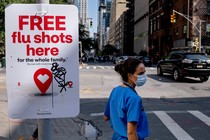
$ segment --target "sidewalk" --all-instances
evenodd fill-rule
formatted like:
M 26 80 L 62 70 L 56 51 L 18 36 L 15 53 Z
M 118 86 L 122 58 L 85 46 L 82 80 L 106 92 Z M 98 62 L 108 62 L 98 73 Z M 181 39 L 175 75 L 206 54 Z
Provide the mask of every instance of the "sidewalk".
M 36 128 L 37 126 L 37 119 L 23 120 L 12 119 L 8 118 L 7 99 L 5 82 L 6 78 L 6 76 L 0 73 L 0 123 L 0 140 L 28 140 L 31 135 Z M 91 137 L 85 132 L 91 133 L 93 132 L 86 129 L 88 129 L 86 125 L 87 124 L 90 126 L 88 122 L 90 117 L 91 116 L 85 116 L 81 114 L 77 117 L 73 118 L 60 118 L 52 119 L 51 124 L 52 122 L 52 140 L 86 140 L 86 137 Z M 4 68 L 0 68 L 0 72 L 5 70 Z M 92 139 L 88 138 L 88 140 L 90 139 L 91 140 Z
M 36 128 L 37 126 L 37 120 L 25 120 L 9 119 L 7 113 L 7 102 L 2 102 L 1 100 L 0 105 L 0 111 L 1 109 L 0 116 L 0 140 L 27 140 Z M 87 138 L 81 134 L 82 132 L 82 128 L 81 126 L 85 123 L 81 119 L 77 117 L 78 118 L 66 118 L 56 119 L 52 119 L 52 140 L 84 140 Z
M 97 131 L 94 126 L 91 125 L 91 121 L 86 119 L 91 117 L 83 116 L 81 113 L 78 117 L 74 118 L 61 118 L 51 119 L 52 127 L 52 140 L 96 140 L 95 136 L 96 136 Z M 1 109 L 0 116 L 0 140 L 28 140 L 31 135 L 33 133 L 37 126 L 37 121 L 36 119 L 26 120 L 13 119 L 9 119 L 7 113 L 7 102 L 0 102 L 0 111 Z M 98 134 L 99 137 L 102 134 Z M 104 140 L 103 138 L 100 140 Z M 84 119 L 81 118 L 86 118 Z

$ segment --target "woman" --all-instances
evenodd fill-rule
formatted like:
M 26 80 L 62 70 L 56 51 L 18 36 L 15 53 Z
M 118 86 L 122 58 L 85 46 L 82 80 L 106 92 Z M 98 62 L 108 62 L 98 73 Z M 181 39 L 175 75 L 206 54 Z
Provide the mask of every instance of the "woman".
M 149 133 L 148 122 L 147 117 L 142 104 L 142 100 L 135 90 L 136 85 L 137 86 L 142 86 L 145 84 L 146 80 L 145 72 L 145 68 L 144 64 L 139 61 L 138 59 L 133 58 L 129 58 L 122 63 L 115 66 L 115 71 L 119 73 L 120 74 L 123 81 L 123 84 L 113 89 L 110 95 L 104 114 L 104 119 L 105 121 L 110 120 L 111 127 L 113 128 L 114 132 L 112 139 L 113 140 L 144 140 L 145 137 L 148 137 Z
M 30 136 L 29 140 L 38 140 L 38 128 L 36 128 L 32 135 L 33 136 Z

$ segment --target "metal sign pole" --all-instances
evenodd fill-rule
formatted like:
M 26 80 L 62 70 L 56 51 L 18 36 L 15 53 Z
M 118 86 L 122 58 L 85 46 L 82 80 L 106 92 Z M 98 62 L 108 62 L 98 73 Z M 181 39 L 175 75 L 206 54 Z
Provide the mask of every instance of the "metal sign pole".
M 36 3 L 39 4 L 49 4 L 49 0 L 36 0 Z
M 51 140 L 52 138 L 51 139 L 52 134 L 52 130 L 51 119 L 39 119 L 38 122 L 38 139 L 41 140 Z M 36 0 L 37 5 L 38 3 L 43 4 L 49 4 L 49 0 Z
M 52 139 L 51 135 L 52 137 L 52 130 L 51 119 L 39 119 L 38 122 L 38 140 L 51 140 Z

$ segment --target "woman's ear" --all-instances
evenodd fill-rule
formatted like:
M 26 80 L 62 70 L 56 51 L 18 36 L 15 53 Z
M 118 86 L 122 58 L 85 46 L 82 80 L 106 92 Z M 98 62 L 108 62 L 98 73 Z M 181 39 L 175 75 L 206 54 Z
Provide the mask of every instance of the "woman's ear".
M 131 78 L 132 76 L 132 74 L 130 73 L 128 73 L 128 78 Z

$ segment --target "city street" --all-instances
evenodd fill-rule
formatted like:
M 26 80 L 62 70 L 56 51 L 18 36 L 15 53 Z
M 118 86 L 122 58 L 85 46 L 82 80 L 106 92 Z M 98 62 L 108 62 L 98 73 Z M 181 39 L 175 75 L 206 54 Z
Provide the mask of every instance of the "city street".
M 141 88 L 136 88 L 139 94 L 143 99 L 143 103 L 149 119 L 150 129 L 151 134 L 149 139 L 154 140 L 154 139 L 163 140 L 184 139 L 182 140 L 190 139 L 194 139 L 205 140 L 210 139 L 209 131 L 210 129 L 210 91 L 210 80 L 204 83 L 200 83 L 199 79 L 185 78 L 183 81 L 179 82 L 174 81 L 172 77 L 168 75 L 161 77 L 156 76 L 156 67 L 148 67 L 146 68 L 148 79 L 147 84 Z M 103 133 L 103 137 L 107 137 L 107 139 L 111 139 L 111 135 L 109 125 L 109 123 L 102 120 L 103 110 L 104 110 L 107 99 L 112 88 L 120 84 L 121 83 L 120 78 L 113 69 L 113 66 L 101 66 L 89 65 L 81 68 L 80 71 L 80 80 L 81 84 L 80 88 L 81 92 L 81 113 L 90 116 L 97 126 L 101 129 Z
M 186 78 L 180 82 L 177 82 L 173 80 L 172 76 L 168 75 L 162 76 L 163 77 L 156 76 L 156 67 L 147 67 L 146 72 L 148 79 L 145 86 L 136 89 L 140 96 L 142 97 L 145 110 L 149 119 L 150 131 L 150 136 L 147 140 L 194 140 L 206 140 L 210 139 L 209 129 L 210 131 L 210 80 L 202 84 L 199 79 L 190 78 Z M 86 121 L 93 125 L 98 131 L 100 137 L 97 138 L 100 140 L 110 140 L 112 136 L 112 131 L 108 122 L 103 122 L 103 113 L 107 100 L 112 89 L 122 83 L 120 77 L 114 70 L 114 65 L 111 63 L 89 63 L 79 67 L 80 75 L 80 93 L 81 105 L 80 114 L 77 118 L 65 119 L 59 119 L 55 124 L 62 122 L 59 128 L 61 128 L 62 123 L 67 128 L 65 134 L 70 133 L 68 139 L 84 139 L 84 136 L 74 137 L 76 132 L 71 130 L 72 126 L 67 126 L 64 124 L 73 120 L 75 124 L 82 123 L 79 121 Z M 33 131 L 36 126 L 36 120 L 31 120 L 26 123 L 17 123 L 21 125 L 30 125 L 30 130 L 27 130 L 27 134 L 23 133 L 23 129 L 12 130 L 11 124 L 9 134 L 10 132 L 11 139 L 17 139 L 21 134 L 27 138 Z M 5 70 L 1 69 L 0 72 L 0 83 L 1 119 L 4 117 L 1 113 L 7 109 L 2 110 L 3 104 L 6 104 L 7 98 L 6 99 L 5 78 L 6 80 Z M 60 131 L 54 128 L 53 133 L 54 136 L 60 132 Z M 0 139 L 3 138 L 3 133 L 0 133 Z M 57 137 L 58 140 L 62 139 Z
M 125 138 L 126 139 L 163 140 L 210 140 L 210 1 L 200 0 L 99 0 L 15 0 L 11 1 L 7 0 L 0 3 L 0 122 L 0 140 L 30 140 L 34 139 L 45 140 L 108 140 Z M 138 95 L 128 93 L 127 89 L 118 86 L 123 85 L 135 91 Z M 107 102 L 111 103 L 107 108 L 105 118 L 104 113 Z M 115 72 L 115 64 L 123 64 L 116 68 L 119 73 Z M 148 132 L 147 117 L 149 125 L 149 136 L 144 139 Z M 109 119 L 115 131 L 114 136 Z M 143 63 L 147 72 L 139 63 Z M 121 81 L 121 75 L 125 81 Z M 113 98 L 109 99 L 111 93 Z

